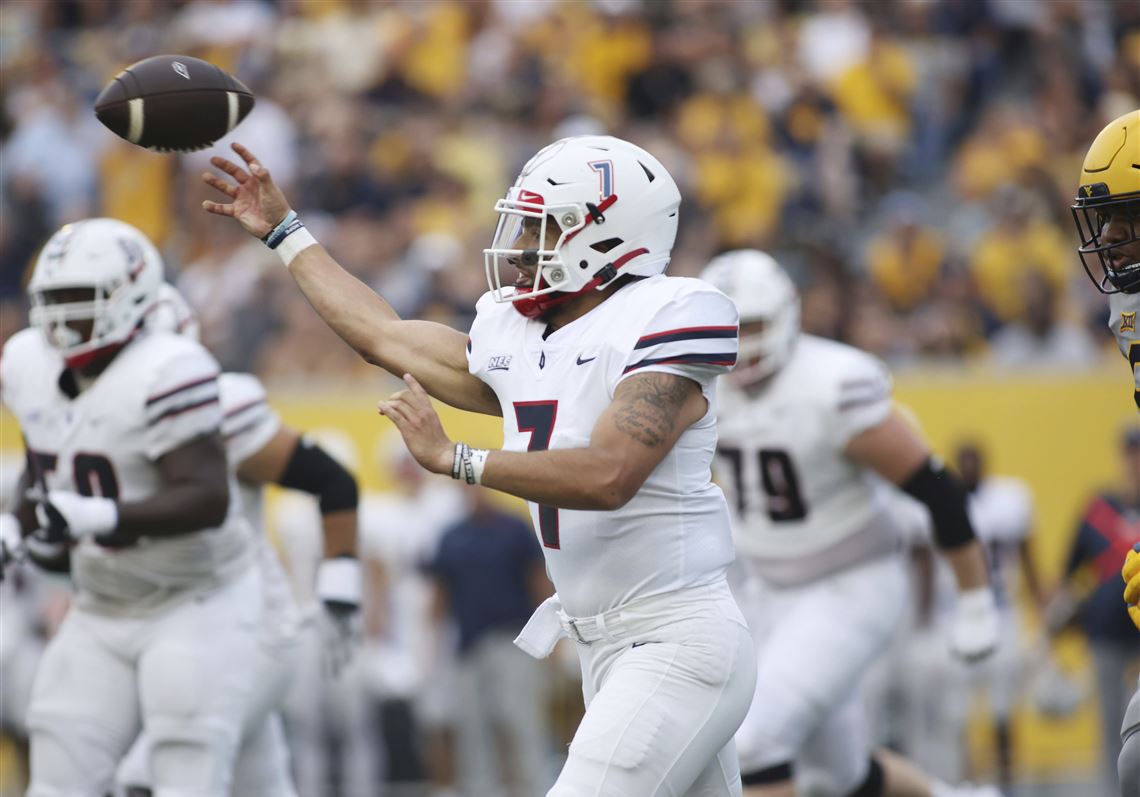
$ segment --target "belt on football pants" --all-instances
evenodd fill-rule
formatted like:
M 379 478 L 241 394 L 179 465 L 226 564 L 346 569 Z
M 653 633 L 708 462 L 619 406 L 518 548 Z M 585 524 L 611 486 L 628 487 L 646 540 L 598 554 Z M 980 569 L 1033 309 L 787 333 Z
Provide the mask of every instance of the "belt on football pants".
M 568 638 L 580 644 L 588 645 L 603 639 L 611 639 L 623 629 L 622 610 L 614 609 L 597 615 L 579 618 L 572 617 L 565 612 L 556 593 L 541 603 L 515 640 L 515 645 L 534 658 L 545 658 L 550 654 L 558 641 L 563 638 Z
M 557 614 L 559 622 L 567 637 L 581 644 L 588 645 L 601 640 L 614 640 L 615 634 L 619 636 L 623 626 L 623 616 L 621 610 L 615 609 L 592 616 L 581 618 L 571 617 L 560 609 Z

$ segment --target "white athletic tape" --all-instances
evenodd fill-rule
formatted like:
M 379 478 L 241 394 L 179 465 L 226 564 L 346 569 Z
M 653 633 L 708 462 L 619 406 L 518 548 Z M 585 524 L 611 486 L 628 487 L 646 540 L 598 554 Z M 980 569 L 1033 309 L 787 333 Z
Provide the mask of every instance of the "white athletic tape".
M 144 124 L 144 102 L 142 98 L 133 98 L 128 101 L 129 119 L 129 127 L 127 135 L 127 139 L 133 143 L 138 144 L 142 136 Z
M 237 92 L 227 92 L 228 110 L 227 133 L 233 130 L 238 121 L 239 105 L 239 100 Z

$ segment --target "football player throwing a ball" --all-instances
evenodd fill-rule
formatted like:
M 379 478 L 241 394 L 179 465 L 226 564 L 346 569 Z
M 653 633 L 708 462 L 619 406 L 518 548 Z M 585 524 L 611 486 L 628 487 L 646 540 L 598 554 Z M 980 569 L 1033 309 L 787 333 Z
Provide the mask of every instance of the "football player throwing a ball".
M 379 404 L 379 411 L 395 423 L 413 456 L 429 470 L 526 498 L 557 594 L 539 607 L 517 642 L 531 655 L 547 656 L 560 636 L 572 638 L 579 652 L 587 708 L 551 797 L 598 795 L 740 795 L 742 786 L 732 738 L 748 707 L 756 675 L 751 639 L 724 577 L 733 554 L 727 504 L 709 474 L 716 443 L 716 379 L 737 361 L 737 312 L 729 298 L 701 281 L 665 276 L 677 228 L 680 194 L 666 167 L 642 148 L 610 136 L 585 136 L 559 140 L 535 154 L 495 208 L 500 222 L 483 260 L 490 290 L 479 299 L 469 336 L 441 324 L 400 319 L 387 303 L 339 266 L 306 230 L 252 152 L 235 144 L 244 166 L 219 157 L 211 160 L 229 179 L 210 173 L 203 179 L 230 198 L 229 203 L 205 202 L 207 212 L 232 217 L 278 252 L 306 297 L 329 326 L 368 361 L 404 379 L 407 388 Z M 503 417 L 504 449 L 484 451 L 448 439 L 428 396 L 462 409 Z

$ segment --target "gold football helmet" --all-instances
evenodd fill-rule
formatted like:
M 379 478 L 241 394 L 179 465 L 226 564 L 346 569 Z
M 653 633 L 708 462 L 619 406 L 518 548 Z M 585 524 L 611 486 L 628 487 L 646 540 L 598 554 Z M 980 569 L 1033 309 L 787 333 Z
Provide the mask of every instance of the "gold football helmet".
M 1077 196 L 1071 208 L 1080 238 L 1079 252 L 1084 268 L 1098 288 L 1105 293 L 1140 293 L 1140 110 L 1135 110 L 1114 120 L 1099 133 L 1085 156 Z

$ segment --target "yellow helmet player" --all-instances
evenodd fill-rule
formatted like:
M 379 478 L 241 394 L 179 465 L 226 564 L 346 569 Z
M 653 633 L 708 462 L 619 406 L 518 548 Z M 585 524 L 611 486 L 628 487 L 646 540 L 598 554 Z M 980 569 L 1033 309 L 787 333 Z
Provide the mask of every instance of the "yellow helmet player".
M 1105 293 L 1140 293 L 1140 110 L 1134 110 L 1112 121 L 1096 136 L 1085 157 L 1076 198 L 1071 208 L 1080 238 L 1079 252 L 1084 268 L 1098 288 Z

